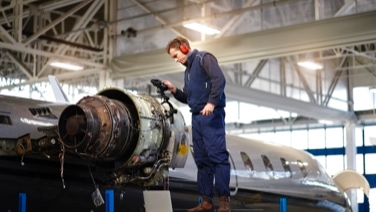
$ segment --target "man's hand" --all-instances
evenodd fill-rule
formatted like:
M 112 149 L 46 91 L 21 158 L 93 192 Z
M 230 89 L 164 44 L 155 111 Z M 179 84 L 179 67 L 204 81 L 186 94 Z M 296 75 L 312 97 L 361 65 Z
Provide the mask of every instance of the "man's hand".
M 174 86 L 171 82 L 167 80 L 163 80 L 162 83 L 167 86 L 168 90 L 172 93 L 174 93 L 172 94 L 176 93 L 176 88 L 177 90 L 176 86 Z
M 209 116 L 213 112 L 215 105 L 211 103 L 207 103 L 203 109 L 203 110 L 200 111 L 201 114 L 205 116 Z

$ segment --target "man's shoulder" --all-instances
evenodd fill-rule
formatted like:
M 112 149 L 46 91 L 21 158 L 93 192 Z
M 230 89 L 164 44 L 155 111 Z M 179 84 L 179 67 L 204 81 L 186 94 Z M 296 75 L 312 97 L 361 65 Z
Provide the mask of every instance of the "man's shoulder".
M 217 58 L 211 53 L 210 52 L 206 52 L 203 56 L 201 63 L 202 67 L 204 64 L 206 60 L 207 62 L 205 63 L 214 63 L 218 62 Z
M 200 59 L 200 65 L 202 66 L 204 65 L 204 61 L 210 61 L 214 59 L 215 60 L 217 60 L 215 56 L 211 53 L 206 51 L 197 51 L 196 56 L 197 57 Z

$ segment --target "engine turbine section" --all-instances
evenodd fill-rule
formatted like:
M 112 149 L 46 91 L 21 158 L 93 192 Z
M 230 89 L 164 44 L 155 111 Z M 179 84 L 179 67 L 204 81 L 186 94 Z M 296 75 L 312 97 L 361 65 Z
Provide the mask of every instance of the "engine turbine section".
M 97 95 L 84 97 L 75 105 L 68 106 L 61 115 L 58 124 L 59 136 L 65 147 L 67 153 L 75 155 L 90 161 L 100 168 L 113 171 L 114 183 L 123 184 L 130 182 L 146 186 L 152 185 L 167 176 L 169 167 L 174 168 L 183 168 L 187 159 L 189 142 L 188 131 L 181 112 L 174 109 L 173 105 L 166 99 L 162 102 L 155 98 L 145 94 L 138 95 L 130 92 L 112 88 L 100 91 Z
M 132 140 L 134 136 L 132 130 L 134 127 L 134 121 L 131 116 L 129 110 L 119 101 L 109 99 L 103 96 L 95 95 L 97 96 L 89 96 L 82 99 L 75 105 L 68 106 L 63 112 L 59 121 L 59 131 L 62 139 L 65 145 L 68 149 L 73 149 L 81 156 L 93 160 L 115 159 L 120 158 L 127 149 L 132 147 Z

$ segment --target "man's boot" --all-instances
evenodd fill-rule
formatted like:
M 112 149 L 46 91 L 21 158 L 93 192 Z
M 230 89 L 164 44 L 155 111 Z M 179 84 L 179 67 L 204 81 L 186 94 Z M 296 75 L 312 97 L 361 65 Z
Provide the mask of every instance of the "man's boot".
M 204 196 L 202 196 L 202 202 L 200 204 L 193 208 L 187 210 L 187 212 L 210 212 L 214 211 L 214 208 L 212 200 L 208 197 Z
M 220 196 L 219 201 L 219 207 L 217 211 L 218 212 L 229 212 L 230 210 L 230 198 L 226 196 Z

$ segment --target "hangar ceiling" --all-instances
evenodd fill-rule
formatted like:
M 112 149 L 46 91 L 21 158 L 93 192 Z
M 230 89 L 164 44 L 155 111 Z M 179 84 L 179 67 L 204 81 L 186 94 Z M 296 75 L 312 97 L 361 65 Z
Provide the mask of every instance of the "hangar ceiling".
M 361 116 L 354 113 L 352 88 L 358 86 L 372 86 L 376 84 L 375 48 L 376 38 L 376 0 L 338 0 L 334 1 L 316 0 L 183 0 L 129 0 L 125 1 L 105 0 L 0 0 L 0 75 L 2 79 L 1 90 L 47 81 L 47 76 L 52 74 L 65 83 L 85 84 L 97 87 L 112 85 L 119 85 L 125 88 L 147 91 L 151 78 L 169 79 L 177 84 L 182 83 L 182 67 L 174 63 L 163 50 L 167 42 L 179 34 L 190 39 L 192 47 L 212 52 L 216 55 L 227 78 L 226 93 L 228 99 L 274 108 L 298 114 L 298 118 L 281 120 L 282 124 L 288 125 L 301 121 L 324 119 L 342 123 L 362 120 Z M 221 31 L 216 35 L 206 35 L 184 28 L 183 23 L 196 21 L 212 25 Z M 75 72 L 54 68 L 49 64 L 54 61 L 64 61 L 84 65 L 84 70 Z M 299 60 L 306 58 L 313 59 L 323 64 L 323 70 L 310 71 L 295 65 Z

